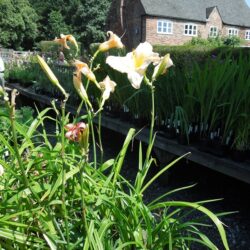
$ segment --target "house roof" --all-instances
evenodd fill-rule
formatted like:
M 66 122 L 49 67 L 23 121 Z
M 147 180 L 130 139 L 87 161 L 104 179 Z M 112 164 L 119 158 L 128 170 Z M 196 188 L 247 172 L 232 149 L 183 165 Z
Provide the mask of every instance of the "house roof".
M 214 8 L 218 8 L 215 6 L 211 7 L 206 8 L 206 18 L 209 18 L 210 15 L 214 9 Z
M 250 27 L 250 9 L 244 0 L 173 0 L 141 0 L 141 2 L 147 15 L 158 16 L 172 18 L 182 19 L 194 21 L 206 22 L 207 14 L 210 14 L 213 8 L 217 7 L 220 13 L 222 20 L 224 24 L 233 25 L 237 26 Z

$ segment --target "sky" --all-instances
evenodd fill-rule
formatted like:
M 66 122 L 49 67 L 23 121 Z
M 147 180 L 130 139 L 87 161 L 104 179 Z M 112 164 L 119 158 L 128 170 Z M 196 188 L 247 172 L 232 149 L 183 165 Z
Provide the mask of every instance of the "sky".
M 247 3 L 250 8 L 250 0 L 245 0 Z

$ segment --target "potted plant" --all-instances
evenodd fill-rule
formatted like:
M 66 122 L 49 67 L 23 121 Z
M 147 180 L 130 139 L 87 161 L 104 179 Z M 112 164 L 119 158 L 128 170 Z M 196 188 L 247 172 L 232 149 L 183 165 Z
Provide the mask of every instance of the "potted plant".
M 245 126 L 239 126 L 232 146 L 231 152 L 231 156 L 232 160 L 240 162 L 242 162 L 246 160 L 246 156 L 247 156 L 246 152 L 250 149 L 249 138 L 250 132 L 250 128 L 249 123 L 246 123 Z

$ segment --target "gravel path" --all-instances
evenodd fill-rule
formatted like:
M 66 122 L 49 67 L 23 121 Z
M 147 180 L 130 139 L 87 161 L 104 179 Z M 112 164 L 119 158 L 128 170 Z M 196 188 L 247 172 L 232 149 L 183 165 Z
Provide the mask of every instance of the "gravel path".
M 197 184 L 193 188 L 176 193 L 170 197 L 171 200 L 192 201 L 197 201 L 221 198 L 224 199 L 220 201 L 206 204 L 206 207 L 216 213 L 234 211 L 238 212 L 222 217 L 221 219 L 226 226 L 227 235 L 230 249 L 235 250 L 250 250 L 250 185 L 244 183 L 219 173 L 206 168 L 202 166 L 191 163 L 184 160 L 173 167 L 169 172 L 169 176 L 164 176 L 154 183 L 145 195 L 146 200 L 150 200 L 170 190 L 181 187 L 193 184 Z M 106 130 L 103 131 L 105 154 L 105 158 L 109 159 L 113 157 L 118 153 L 124 139 L 120 134 Z M 128 153 L 122 173 L 129 180 L 133 181 L 137 170 L 137 155 L 136 148 L 138 148 L 138 143 L 134 143 L 133 148 L 135 148 Z M 214 243 L 221 249 L 223 249 L 217 231 L 213 228 L 207 228 L 203 231 L 209 235 Z M 158 166 L 154 166 L 151 174 L 157 171 Z M 195 250 L 205 249 L 196 245 Z

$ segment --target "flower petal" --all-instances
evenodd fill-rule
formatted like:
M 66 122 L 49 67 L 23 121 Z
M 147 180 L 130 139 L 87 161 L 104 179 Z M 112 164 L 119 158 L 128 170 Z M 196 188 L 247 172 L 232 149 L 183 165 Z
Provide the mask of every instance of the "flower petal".
M 132 85 L 135 89 L 139 89 L 141 85 L 141 83 L 143 79 L 144 75 L 141 74 L 135 71 L 132 71 L 128 73 L 128 79 Z
M 132 53 L 128 53 L 127 56 L 123 57 L 113 56 L 108 56 L 106 60 L 106 62 L 109 66 L 118 71 L 122 73 L 127 73 L 132 70 L 131 69 L 133 61 L 132 57 Z
M 74 128 L 76 126 L 73 124 L 67 124 L 66 126 L 65 124 L 65 129 L 68 130 L 70 130 Z

